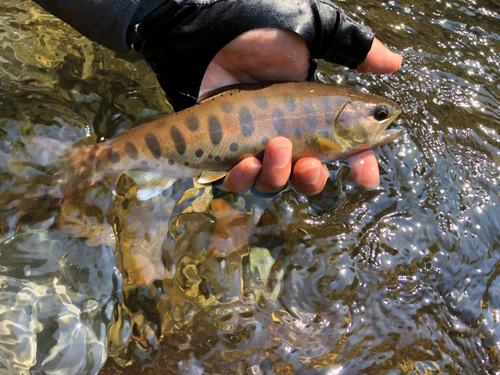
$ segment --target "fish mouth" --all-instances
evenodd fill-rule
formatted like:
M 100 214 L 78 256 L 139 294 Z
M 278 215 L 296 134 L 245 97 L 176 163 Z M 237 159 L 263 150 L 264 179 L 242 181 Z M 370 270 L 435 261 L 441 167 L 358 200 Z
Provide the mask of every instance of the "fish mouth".
M 395 140 L 401 136 L 406 132 L 403 128 L 397 128 L 395 129 L 388 129 L 382 132 L 372 145 L 372 147 L 376 147 L 384 145 L 391 142 Z
M 399 128 L 387 129 L 398 117 L 401 114 L 402 110 L 398 105 L 395 105 L 394 111 L 391 114 L 387 119 L 380 123 L 380 129 L 378 133 L 374 138 L 371 147 L 376 147 L 384 145 L 391 142 L 395 140 L 404 134 L 404 128 Z

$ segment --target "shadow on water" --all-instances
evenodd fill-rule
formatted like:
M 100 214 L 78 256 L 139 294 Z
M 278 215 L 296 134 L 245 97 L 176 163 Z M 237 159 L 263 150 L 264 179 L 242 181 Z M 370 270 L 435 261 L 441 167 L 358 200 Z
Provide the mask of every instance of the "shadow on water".
M 140 202 L 135 198 L 135 186 L 129 179 L 106 180 L 69 199 L 60 207 L 53 207 L 44 195 L 49 182 L 47 170 L 30 160 L 22 136 L 43 135 L 62 141 L 91 143 L 116 136 L 120 131 L 160 117 L 171 111 L 147 65 L 136 55 L 119 56 L 93 43 L 27 1 L 5 1 L 0 6 L 0 212 L 0 373 L 105 374 L 215 373 L 224 374 L 494 374 L 499 372 L 500 312 L 499 194 L 500 152 L 500 5 L 497 1 L 373 2 L 341 3 L 350 14 L 372 27 L 380 39 L 406 56 L 401 70 L 384 78 L 362 75 L 321 63 L 316 79 L 385 96 L 401 104 L 403 111 L 399 124 L 407 129 L 405 137 L 376 151 L 381 175 L 381 187 L 368 192 L 351 181 L 345 160 L 332 164 L 332 179 L 320 195 L 307 198 L 290 189 L 271 200 L 246 194 L 237 196 L 188 182 L 177 184 L 152 201 Z

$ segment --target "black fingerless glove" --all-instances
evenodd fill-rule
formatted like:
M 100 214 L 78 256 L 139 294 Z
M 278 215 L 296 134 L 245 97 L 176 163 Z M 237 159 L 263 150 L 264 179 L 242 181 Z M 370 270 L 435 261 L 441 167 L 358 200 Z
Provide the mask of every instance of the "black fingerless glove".
M 265 28 L 276 28 L 295 32 L 303 38 L 307 45 L 313 58 L 320 58 L 355 69 L 365 59 L 373 41 L 373 34 L 370 29 L 355 22 L 345 15 L 343 11 L 328 0 L 168 0 L 141 22 L 131 27 L 128 34 L 128 40 L 136 50 L 143 54 L 154 70 L 163 89 L 176 110 L 183 109 L 196 104 L 199 89 L 206 69 L 219 50 L 242 33 L 252 29 Z

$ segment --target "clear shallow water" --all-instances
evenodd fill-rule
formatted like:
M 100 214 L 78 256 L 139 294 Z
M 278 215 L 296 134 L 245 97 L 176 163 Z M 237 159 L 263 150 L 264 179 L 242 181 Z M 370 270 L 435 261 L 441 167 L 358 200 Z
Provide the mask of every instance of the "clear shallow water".
M 494 374 L 499 371 L 500 313 L 499 195 L 500 117 L 500 4 L 494 1 L 380 3 L 367 1 L 340 5 L 372 27 L 380 39 L 406 56 L 402 69 L 387 77 L 370 77 L 322 65 L 317 79 L 387 96 L 403 106 L 400 124 L 408 130 L 404 138 L 377 150 L 382 180 L 379 189 L 368 192 L 350 181 L 345 161 L 332 166 L 332 180 L 322 194 L 307 199 L 290 189 L 272 201 L 247 195 L 236 196 L 187 183 L 176 185 L 162 196 L 140 204 L 134 197 L 134 186 L 127 179 L 107 180 L 68 200 L 62 207 L 52 207 L 43 194 L 48 181 L 45 170 L 28 159 L 21 135 L 43 134 L 59 140 L 96 142 L 171 111 L 146 65 L 135 55 L 119 56 L 92 43 L 28 2 L 8 1 L 0 4 L 0 43 L 3 50 L 0 63 L 0 205 L 0 373 L 95 373 L 103 364 L 102 374 L 138 373 L 283 374 Z

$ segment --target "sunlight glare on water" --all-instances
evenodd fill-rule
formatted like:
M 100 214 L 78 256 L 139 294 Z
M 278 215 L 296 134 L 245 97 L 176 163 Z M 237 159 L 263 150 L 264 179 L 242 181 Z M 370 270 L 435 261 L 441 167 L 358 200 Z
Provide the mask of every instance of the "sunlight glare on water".
M 338 1 L 353 17 L 372 27 L 379 38 L 404 56 L 402 69 L 388 76 L 369 76 L 321 63 L 316 79 L 384 96 L 398 102 L 404 111 L 396 123 L 407 130 L 402 139 L 376 150 L 381 176 L 381 186 L 371 191 L 359 187 L 352 180 L 345 160 L 331 165 L 332 179 L 321 194 L 308 198 L 288 189 L 273 199 L 256 197 L 249 193 L 238 196 L 189 182 L 177 183 L 161 195 L 143 203 L 135 199 L 136 187 L 128 178 L 106 179 L 55 208 L 46 195 L 50 179 L 47 169 L 31 160 L 24 135 L 42 135 L 61 141 L 91 144 L 172 112 L 151 72 L 139 55 L 118 55 L 93 43 L 30 2 L 7 0 L 0 7 L 0 234 L 0 373 L 103 374 L 432 374 L 499 374 L 500 365 L 500 239 L 499 190 L 500 160 L 500 3 L 482 0 L 405 2 L 360 0 L 356 4 Z

